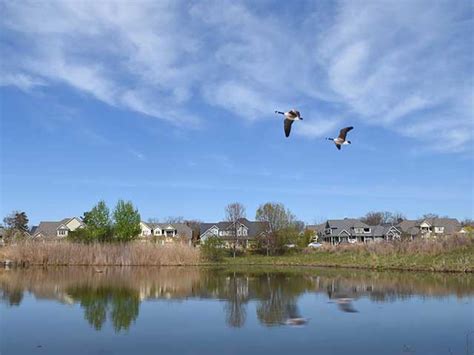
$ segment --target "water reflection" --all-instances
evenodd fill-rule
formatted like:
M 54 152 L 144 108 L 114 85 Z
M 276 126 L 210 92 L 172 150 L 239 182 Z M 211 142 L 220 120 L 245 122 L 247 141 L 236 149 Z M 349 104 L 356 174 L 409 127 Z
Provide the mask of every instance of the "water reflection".
M 96 288 L 88 286 L 80 286 L 67 288 L 66 292 L 75 302 L 79 302 L 84 311 L 84 318 L 97 330 L 101 330 L 108 316 L 116 332 L 128 329 L 138 316 L 139 312 L 140 300 L 139 293 L 135 290 L 123 287 L 114 288 L 109 286 Z
M 108 320 L 116 332 L 128 330 L 139 316 L 141 302 L 148 300 L 159 300 L 166 301 L 192 299 L 214 299 L 224 301 L 225 321 L 229 327 L 243 327 L 246 322 L 249 303 L 254 302 L 258 321 L 264 326 L 303 325 L 310 321 L 301 312 L 298 303 L 303 294 L 321 294 L 328 298 L 328 302 L 336 304 L 339 310 L 346 313 L 357 313 L 355 302 L 363 297 L 376 302 L 386 302 L 413 297 L 444 297 L 455 295 L 460 298 L 474 296 L 474 276 L 461 274 L 454 275 L 422 273 L 373 272 L 324 269 L 284 269 L 270 270 L 262 268 L 246 271 L 242 270 L 185 268 L 105 268 L 101 274 L 90 268 L 62 268 L 49 269 L 32 268 L 25 270 L 0 270 L 0 300 L 12 308 L 21 304 L 25 293 L 30 293 L 38 299 L 47 299 L 69 304 L 78 304 L 83 309 L 84 317 L 93 329 L 100 330 Z

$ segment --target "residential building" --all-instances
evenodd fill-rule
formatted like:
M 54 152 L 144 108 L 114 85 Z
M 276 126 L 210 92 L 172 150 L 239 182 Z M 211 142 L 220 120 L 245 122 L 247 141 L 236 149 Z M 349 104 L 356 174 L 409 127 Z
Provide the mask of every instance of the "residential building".
M 322 240 L 319 238 L 322 236 L 325 229 L 326 223 L 322 223 L 320 224 L 310 225 L 306 225 L 304 229 L 309 230 L 313 232 L 314 234 L 313 242 L 314 241 Z
M 140 226 L 141 230 L 140 237 L 144 238 L 159 237 L 163 244 L 169 242 L 174 242 L 178 240 L 183 240 L 190 244 L 192 243 L 193 232 L 191 228 L 184 223 L 150 223 L 141 221 Z
M 397 226 L 402 232 L 406 236 L 412 239 L 419 237 L 425 238 L 426 237 L 434 237 L 444 235 L 454 235 L 462 231 L 462 225 L 457 219 L 453 218 L 426 218 L 428 219 L 412 220 L 407 220 L 400 222 Z
M 29 233 L 31 237 L 36 238 L 63 238 L 67 237 L 69 233 L 75 230 L 84 226 L 82 220 L 76 217 L 66 218 L 60 221 L 43 221 L 37 226 L 33 226 Z
M 327 220 L 324 226 L 320 225 L 313 228 L 318 232 L 319 240 L 333 244 L 346 243 L 353 243 L 360 242 L 364 243 L 378 241 L 400 239 L 402 232 L 398 227 L 391 225 L 385 225 L 371 226 L 364 223 L 357 219 L 346 218 L 339 220 Z
M 235 233 L 237 230 L 237 238 L 241 246 L 245 248 L 249 245 L 249 243 L 254 241 L 264 233 L 268 233 L 270 229 L 268 222 L 250 221 L 243 217 L 236 222 L 237 226 L 232 222 L 224 221 L 212 223 L 200 223 L 200 238 L 201 242 L 212 236 L 219 236 L 229 246 L 235 239 Z

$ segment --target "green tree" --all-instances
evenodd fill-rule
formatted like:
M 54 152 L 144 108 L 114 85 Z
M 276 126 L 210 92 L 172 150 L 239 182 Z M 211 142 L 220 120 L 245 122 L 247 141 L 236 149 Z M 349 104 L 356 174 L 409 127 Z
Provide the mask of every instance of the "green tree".
M 114 232 L 116 240 L 121 241 L 129 241 L 135 239 L 139 235 L 140 231 L 140 215 L 137 209 L 135 209 L 133 205 L 130 201 L 126 202 L 122 200 L 119 200 L 113 213 L 115 224 L 114 228 Z
M 113 235 L 112 232 L 112 221 L 111 221 L 109 209 L 104 201 L 99 201 L 97 205 L 93 207 L 91 211 L 84 214 L 84 218 L 83 220 L 86 226 L 87 234 L 91 240 L 103 242 L 111 240 Z
M 13 211 L 7 216 L 3 219 L 6 229 L 6 237 L 7 239 L 15 237 L 20 236 L 20 237 L 25 236 L 28 231 L 28 225 L 29 221 L 27 216 L 25 212 Z
M 222 260 L 224 253 L 224 244 L 222 240 L 218 236 L 214 236 L 214 235 L 207 238 L 201 245 L 200 249 L 204 258 L 210 261 L 215 262 Z

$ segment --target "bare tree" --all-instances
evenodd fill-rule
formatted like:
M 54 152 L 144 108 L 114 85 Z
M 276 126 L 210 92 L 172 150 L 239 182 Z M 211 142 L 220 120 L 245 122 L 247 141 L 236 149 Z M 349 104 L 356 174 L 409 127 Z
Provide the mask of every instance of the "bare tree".
M 386 211 L 372 211 L 367 213 L 364 217 L 361 218 L 361 221 L 367 224 L 372 226 L 384 224 L 397 224 L 406 219 L 406 218 L 402 213 L 396 212 L 394 213 Z
M 384 212 L 380 212 L 372 211 L 373 212 L 369 212 L 363 217 L 361 219 L 362 222 L 373 226 L 382 224 L 385 218 Z
M 397 224 L 405 220 L 406 220 L 406 216 L 400 212 L 394 212 L 396 213 L 392 213 L 391 219 L 390 223 L 395 224 Z
M 470 218 L 466 218 L 461 222 L 462 226 L 469 226 L 474 227 L 474 220 Z
M 165 223 L 171 223 L 169 224 L 178 223 L 184 223 L 184 218 L 181 216 L 169 216 L 164 219 Z
M 231 238 L 233 239 L 233 244 L 232 248 L 233 252 L 234 259 L 236 254 L 236 249 L 238 245 L 239 241 L 238 228 L 239 230 L 239 223 L 238 223 L 240 219 L 245 218 L 246 215 L 245 208 L 241 203 L 236 202 L 230 204 L 226 206 L 225 210 L 226 220 L 230 223 L 229 230 L 231 234 Z
M 192 231 L 192 242 L 194 246 L 197 243 L 200 232 L 200 227 L 201 221 L 199 220 L 184 220 L 184 222 Z

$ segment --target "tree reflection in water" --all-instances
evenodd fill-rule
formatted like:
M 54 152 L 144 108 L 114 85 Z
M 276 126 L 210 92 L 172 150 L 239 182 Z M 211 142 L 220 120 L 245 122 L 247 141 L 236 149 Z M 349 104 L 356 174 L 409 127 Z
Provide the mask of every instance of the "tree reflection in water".
M 69 288 L 66 292 L 83 307 L 85 312 L 84 316 L 91 326 L 97 330 L 101 329 L 105 322 L 108 314 L 111 321 L 116 332 L 123 330 L 127 330 L 133 322 L 137 319 L 139 312 L 140 299 L 137 291 L 131 289 L 123 288 L 103 287 L 95 288 L 86 286 Z
M 8 289 L 1 289 L 0 292 L 0 298 L 1 300 L 6 302 L 9 306 L 18 306 L 20 305 L 22 300 L 23 300 L 23 290 L 21 289 L 10 289 L 6 288 Z
M 226 314 L 226 323 L 232 327 L 241 327 L 244 325 L 246 318 L 246 304 L 249 298 L 248 289 L 248 280 L 245 276 L 234 273 L 227 277 L 227 284 L 223 291 L 223 296 L 228 300 L 225 305 L 224 310 Z
M 262 323 L 271 326 L 285 324 L 290 319 L 301 318 L 297 303 L 298 296 L 307 290 L 311 288 L 311 280 L 303 278 L 297 278 L 289 277 L 284 274 L 273 275 L 268 273 L 258 277 L 255 284 L 255 289 L 259 300 L 257 308 L 257 317 Z
M 63 267 L 47 269 L 37 268 L 6 270 L 0 269 L 0 301 L 10 307 L 20 305 L 26 291 L 38 299 L 47 299 L 70 304 L 79 303 L 84 311 L 84 317 L 94 329 L 101 330 L 106 322 L 110 321 L 116 332 L 127 330 L 138 318 L 141 302 L 148 300 L 184 300 L 188 298 L 224 300 L 225 304 L 223 308 L 227 325 L 231 327 L 244 327 L 247 317 L 247 307 L 250 302 L 256 302 L 256 318 L 265 326 L 277 326 L 287 324 L 298 324 L 305 319 L 297 302 L 304 293 L 324 294 L 330 302 L 337 303 L 339 311 L 352 312 L 357 310 L 352 302 L 364 297 L 374 302 L 389 302 L 414 296 L 423 297 L 472 297 L 474 293 L 474 276 L 470 274 L 451 275 L 447 274 L 380 272 L 333 269 L 307 269 L 283 268 L 270 270 L 263 268 L 233 269 L 177 268 L 108 268 L 100 275 L 88 268 Z

